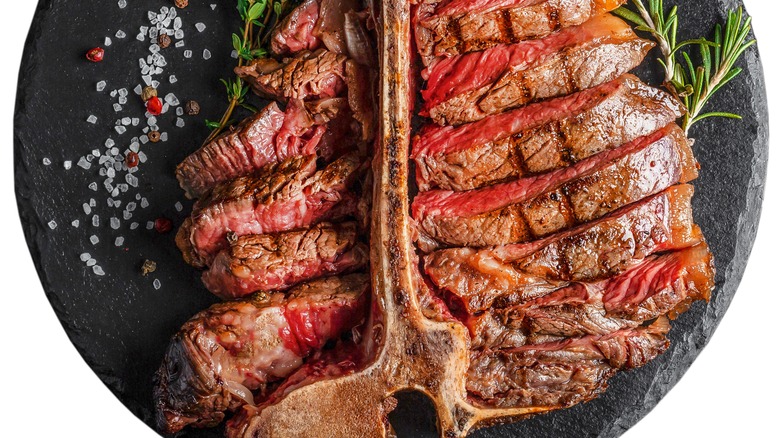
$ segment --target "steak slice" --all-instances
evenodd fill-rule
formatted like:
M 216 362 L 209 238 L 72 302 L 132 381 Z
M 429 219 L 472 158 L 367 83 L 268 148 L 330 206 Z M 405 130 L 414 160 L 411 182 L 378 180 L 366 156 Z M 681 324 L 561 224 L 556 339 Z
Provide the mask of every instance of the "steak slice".
M 272 103 L 253 116 L 248 118 L 232 129 L 224 133 L 189 156 L 176 168 L 177 179 L 189 198 L 196 198 L 202 196 L 216 185 L 243 175 L 247 175 L 270 163 L 275 163 L 294 156 L 315 154 L 326 129 L 323 123 L 318 123 L 314 115 L 310 114 L 300 101 L 290 100 L 284 113 L 280 111 L 276 103 Z
M 427 239 L 432 239 L 449 246 L 467 246 L 482 247 L 531 241 L 573 226 L 599 218 L 621 207 L 659 192 L 678 182 L 689 182 L 698 176 L 698 167 L 684 132 L 674 123 L 654 133 L 618 148 L 582 161 L 573 166 L 542 175 L 465 192 L 437 190 L 419 193 L 412 205 L 412 214 Z
M 242 177 L 220 185 L 195 204 L 192 215 L 182 225 L 176 237 L 176 241 L 187 263 L 197 267 L 209 265 L 220 251 L 228 247 L 228 237 L 238 237 L 251 234 L 265 234 L 307 227 L 318 222 L 339 218 L 353 213 L 356 205 L 356 199 L 348 187 L 355 178 L 362 163 L 354 153 L 338 159 L 323 170 L 316 172 L 316 156 L 294 157 L 280 163 L 267 166 L 254 175 Z
M 161 367 L 155 377 L 154 395 L 158 427 L 168 433 L 174 433 L 189 425 L 200 427 L 214 426 L 223 420 L 226 411 L 234 410 L 246 403 L 253 404 L 253 391 L 263 389 L 267 384 L 287 377 L 302 365 L 304 358 L 358 325 L 364 320 L 367 311 L 369 276 L 356 274 L 339 278 L 329 278 L 300 285 L 286 294 L 257 294 L 245 300 L 218 304 L 197 315 L 183 326 L 171 341 Z
M 321 41 L 318 37 L 314 35 L 315 24 L 319 18 L 319 4 L 317 0 L 305 0 L 291 11 L 281 23 L 276 27 L 272 33 L 270 41 L 271 52 L 276 55 L 284 55 L 299 52 L 305 50 L 314 50 L 320 46 Z
M 428 124 L 413 141 L 412 156 L 417 165 L 417 183 L 421 190 L 436 188 L 458 191 L 468 190 L 570 166 L 589 157 L 632 141 L 639 137 L 650 134 L 680 118 L 684 110 L 680 102 L 664 91 L 646 85 L 633 75 L 626 74 L 609 83 L 569 96 L 539 103 L 486 118 L 477 122 L 456 127 Z
M 579 26 L 567 28 L 544 39 L 523 42 L 512 45 L 500 45 L 482 52 L 476 52 L 445 59 L 428 68 L 425 72 L 428 82 L 422 96 L 425 102 L 422 113 L 441 125 L 456 125 L 479 120 L 485 117 L 540 100 L 566 95 L 608 82 L 639 65 L 654 44 L 636 36 L 629 25 L 613 15 L 605 15 L 593 19 Z
M 257 291 L 273 291 L 286 289 L 296 284 L 316 278 L 361 269 L 367 265 L 368 257 L 368 250 L 365 244 L 358 242 L 358 228 L 356 223 L 350 222 L 336 225 L 319 224 L 309 229 L 280 233 L 242 236 L 230 244 L 230 248 L 219 253 L 208 271 L 204 272 L 202 279 L 207 288 L 216 295 L 224 299 L 240 298 Z
M 517 0 L 487 1 L 456 0 L 447 2 L 422 4 L 416 27 L 417 45 L 424 63 L 428 65 L 434 58 L 443 56 L 450 57 L 460 54 L 488 49 L 500 44 L 514 44 L 524 40 L 541 38 L 563 28 L 582 24 L 590 19 L 615 9 L 625 2 L 625 0 Z
M 320 49 L 313 52 L 307 51 L 302 51 L 289 58 L 279 62 L 271 58 L 263 58 L 253 61 L 248 65 L 235 68 L 235 72 L 239 77 L 247 82 L 258 95 L 282 101 L 290 99 L 306 100 L 335 97 L 346 89 L 345 68 L 347 57 L 324 49 Z
M 690 247 L 704 241 L 701 231 L 693 221 L 690 202 L 694 188 L 689 185 L 677 185 L 658 195 L 622 209 L 596 222 L 583 225 L 536 242 L 480 250 L 471 248 L 444 249 L 424 256 L 424 267 L 429 279 L 443 296 L 456 296 L 462 310 L 474 314 L 492 307 L 495 301 L 501 299 L 513 302 L 524 302 L 547 294 L 572 282 L 594 282 L 611 278 L 624 272 L 654 253 Z
M 564 408 L 593 398 L 606 389 L 608 380 L 616 371 L 641 367 L 665 351 L 669 345 L 666 335 L 670 329 L 669 320 L 661 318 L 650 326 L 619 331 L 603 336 L 590 336 L 521 347 L 507 350 L 473 352 L 467 378 L 467 390 L 478 404 L 495 407 L 549 407 Z
M 472 333 L 472 348 L 511 348 L 530 343 L 535 343 L 535 339 L 549 337 L 577 337 L 589 335 L 604 335 L 623 329 L 635 328 L 646 322 L 670 313 L 674 316 L 686 310 L 694 300 L 708 300 L 714 285 L 714 270 L 712 256 L 705 242 L 693 247 L 648 258 L 635 267 L 616 277 L 595 283 L 571 283 L 551 293 L 524 303 L 512 302 L 521 297 L 509 293 L 493 303 L 513 306 L 504 308 L 493 308 L 479 315 L 469 316 L 464 321 Z

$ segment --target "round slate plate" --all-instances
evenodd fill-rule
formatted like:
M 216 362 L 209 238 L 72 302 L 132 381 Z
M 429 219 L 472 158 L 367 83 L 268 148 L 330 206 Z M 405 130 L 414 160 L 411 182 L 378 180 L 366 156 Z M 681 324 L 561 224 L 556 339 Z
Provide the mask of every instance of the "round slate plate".
M 141 146 L 149 159 L 137 173 L 139 186 L 116 198 L 123 200 L 120 209 L 109 207 L 96 162 L 89 171 L 76 166 L 77 159 L 95 149 L 105 151 L 104 142 L 111 136 L 123 152 L 143 126 L 131 127 L 121 136 L 112 127 L 119 117 L 143 117 L 142 102 L 131 90 L 141 82 L 137 59 L 148 55 L 149 41 L 136 41 L 140 26 L 148 24 L 147 12 L 173 3 L 160 0 L 134 0 L 126 9 L 119 9 L 116 2 L 92 1 L 41 0 L 32 26 L 20 75 L 15 123 L 15 179 L 20 215 L 31 253 L 48 297 L 74 345 L 112 392 L 138 417 L 152 425 L 151 377 L 159 364 L 169 338 L 184 321 L 216 300 L 201 286 L 197 272 L 184 264 L 173 242 L 173 233 L 162 235 L 146 229 L 146 222 L 161 216 L 170 217 L 177 226 L 185 216 L 174 207 L 184 197 L 173 176 L 174 167 L 208 134 L 201 118 L 218 118 L 224 106 L 224 90 L 216 79 L 231 75 L 230 34 L 237 25 L 233 2 L 195 2 L 180 13 L 184 20 L 186 47 L 165 49 L 167 65 L 160 94 L 175 93 L 181 100 L 196 99 L 204 108 L 200 117 L 184 117 L 187 126 L 177 129 L 173 112 L 158 118 L 161 130 L 169 132 L 169 141 Z M 706 235 L 716 259 L 718 285 L 710 304 L 697 303 L 673 325 L 671 350 L 640 370 L 618 374 L 602 397 L 570 409 L 476 432 L 474 437 L 547 437 L 618 436 L 645 415 L 681 377 L 712 335 L 733 297 L 747 262 L 759 219 L 766 169 L 768 133 L 764 81 L 757 49 L 751 48 L 740 63 L 746 71 L 713 99 L 711 107 L 741 113 L 743 121 L 718 119 L 702 122 L 693 129 L 696 154 L 702 165 L 701 177 L 696 181 L 695 216 Z M 739 1 L 703 0 L 693 5 L 679 0 L 683 38 L 708 34 L 729 8 L 738 7 Z M 400 437 L 436 437 L 431 413 L 420 408 L 420 396 L 408 396 L 391 418 Z M 116 231 L 109 226 L 112 215 L 122 220 L 122 212 L 137 192 L 149 200 L 149 208 L 139 208 Z M 104 62 L 93 65 L 82 58 L 88 48 L 102 44 L 105 36 L 113 37 Z M 131 94 L 121 113 L 115 113 L 109 91 L 126 87 Z M 78 256 L 88 251 L 107 274 L 99 277 Z M 181 437 L 221 437 L 221 430 L 186 430 Z M 145 278 L 138 273 L 144 259 L 156 260 L 159 269 Z M 658 83 L 649 58 L 640 74 L 653 83 Z M 94 198 L 96 205 L 90 215 L 85 215 L 82 205 Z M 101 80 L 109 82 L 105 91 L 97 92 L 94 85 Z M 203 49 L 210 48 L 213 58 L 203 61 Z M 95 125 L 85 122 L 91 113 L 99 118 Z M 93 213 L 99 215 L 99 227 L 91 226 Z M 122 40 L 113 36 L 121 29 L 129 35 Z M 185 48 L 194 51 L 190 60 L 182 56 Z M 199 21 L 207 25 L 203 33 L 194 28 Z M 170 85 L 167 75 L 175 74 L 179 81 Z M 63 161 L 72 160 L 73 168 L 65 171 Z M 92 180 L 98 183 L 97 192 L 87 187 Z M 162 289 L 153 288 L 153 279 L 161 280 Z M 124 243 L 115 247 L 116 237 L 124 236 Z M 89 243 L 92 235 L 101 239 L 97 245 Z M 141 225 L 133 231 L 129 226 L 133 220 Z M 70 224 L 75 219 L 81 220 L 78 229 Z M 53 220 L 58 226 L 52 230 L 47 224 Z

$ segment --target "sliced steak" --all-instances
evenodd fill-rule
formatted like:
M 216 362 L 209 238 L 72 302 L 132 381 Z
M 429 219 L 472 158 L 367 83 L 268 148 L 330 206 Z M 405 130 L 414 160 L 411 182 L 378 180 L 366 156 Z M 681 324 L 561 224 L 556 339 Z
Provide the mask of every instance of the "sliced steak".
M 706 244 L 702 243 L 690 248 L 651 257 L 620 275 L 597 283 L 572 283 L 547 295 L 519 304 L 511 302 L 519 296 L 509 294 L 494 302 L 513 307 L 491 309 L 481 314 L 467 317 L 464 321 L 472 333 L 472 348 L 513 348 L 547 337 L 579 337 L 589 335 L 605 335 L 619 330 L 639 327 L 643 323 L 667 314 L 671 312 L 673 316 L 687 309 L 693 301 L 709 298 L 714 285 L 714 270 L 712 256 Z
M 373 141 L 375 137 L 376 125 L 375 109 L 377 106 L 375 89 L 378 78 L 374 72 L 363 65 L 359 64 L 352 60 L 346 62 L 346 79 L 348 91 L 348 96 L 349 106 L 352 112 L 353 116 L 359 127 L 355 131 L 359 133 L 359 138 L 365 142 Z
M 289 58 L 279 62 L 271 58 L 262 58 L 254 61 L 248 65 L 235 68 L 235 73 L 250 84 L 255 93 L 261 96 L 284 101 L 289 99 L 310 100 L 337 96 L 346 89 L 345 74 L 345 65 L 347 57 L 324 49 L 320 49 L 313 52 L 307 51 L 302 51 Z
M 444 56 L 449 57 L 470 52 L 484 50 L 500 44 L 513 44 L 526 40 L 544 37 L 563 28 L 582 24 L 588 20 L 619 7 L 626 0 L 519 0 L 485 1 L 455 0 L 447 2 L 422 4 L 417 20 L 416 32 L 418 49 L 426 66 L 435 58 Z
M 314 35 L 321 39 L 324 45 L 329 51 L 343 55 L 347 55 L 349 51 L 345 26 L 347 19 L 347 14 L 351 11 L 358 11 L 360 7 L 358 0 L 319 0 L 320 4 L 320 15 L 314 30 Z
M 539 103 L 486 118 L 477 122 L 456 127 L 429 125 L 413 140 L 412 155 L 417 165 L 417 183 L 421 190 L 436 188 L 458 191 L 468 190 L 567 167 L 594 155 L 617 147 L 654 132 L 681 117 L 684 111 L 680 102 L 664 91 L 646 85 L 634 76 L 627 74 L 609 83 L 569 96 Z
M 437 190 L 420 193 L 412 204 L 413 217 L 427 237 L 448 246 L 467 246 L 482 247 L 531 241 L 573 226 L 599 218 L 619 208 L 659 192 L 678 182 L 689 182 L 698 176 L 698 167 L 684 132 L 674 123 L 654 133 L 618 148 L 582 161 L 573 166 L 542 175 L 465 192 Z
M 318 123 L 315 117 L 309 113 L 300 101 L 290 100 L 284 113 L 280 111 L 276 103 L 272 103 L 253 116 L 243 121 L 234 128 L 224 133 L 189 156 L 176 168 L 177 179 L 189 198 L 198 198 L 218 184 L 253 172 L 270 163 L 275 163 L 294 156 L 315 154 L 326 129 L 323 123 Z
M 690 247 L 704 241 L 700 229 L 693 221 L 690 202 L 694 188 L 689 185 L 677 185 L 658 195 L 622 209 L 596 222 L 583 225 L 536 242 L 480 250 L 471 248 L 446 249 L 424 256 L 424 270 L 441 295 L 458 298 L 449 301 L 460 303 L 459 307 L 470 314 L 488 309 L 499 299 L 510 302 L 524 302 L 547 294 L 572 282 L 596 282 L 621 274 L 654 253 Z
M 664 352 L 670 346 L 666 336 L 670 328 L 668 320 L 661 318 L 650 326 L 627 330 L 622 330 L 603 336 L 592 336 L 577 338 L 537 345 L 530 345 L 508 350 L 473 352 L 467 378 L 467 390 L 478 404 L 495 407 L 551 407 L 562 408 L 594 398 L 607 387 L 607 381 L 618 370 L 640 367 Z
M 426 70 L 427 86 L 422 95 L 425 102 L 422 114 L 429 116 L 440 125 L 455 125 L 479 120 L 487 116 L 526 105 L 535 101 L 566 95 L 613 80 L 637 66 L 653 46 L 651 42 L 638 38 L 626 23 L 614 16 L 605 15 L 590 20 L 582 25 L 565 29 L 544 39 L 523 42 L 513 45 L 500 45 L 482 52 L 476 52 L 442 60 Z
M 358 242 L 358 228 L 356 223 L 350 222 L 336 225 L 319 224 L 309 229 L 280 233 L 242 236 L 230 244 L 230 248 L 219 253 L 208 271 L 203 274 L 203 282 L 212 293 L 224 299 L 240 298 L 257 291 L 273 291 L 286 289 L 296 284 L 316 278 L 361 269 L 367 265 L 368 257 L 368 250 L 365 244 Z
M 355 274 L 341 278 L 330 278 L 301 285 L 286 294 L 259 294 L 245 300 L 218 304 L 197 315 L 183 326 L 171 341 L 162 365 L 156 375 L 154 393 L 157 423 L 161 430 L 173 434 L 188 425 L 203 427 L 214 426 L 223 420 L 226 411 L 234 410 L 244 404 L 253 404 L 252 391 L 264 388 L 267 384 L 287 377 L 303 364 L 303 359 L 361 323 L 366 315 L 370 282 L 368 276 Z
M 320 39 L 314 35 L 315 25 L 319 18 L 319 2 L 316 0 L 306 0 L 294 8 L 281 23 L 272 31 L 270 48 L 272 53 L 276 55 L 284 55 L 299 52 L 305 50 L 313 50 L 319 47 L 321 43 Z
M 306 227 L 319 222 L 338 218 L 354 213 L 357 198 L 350 192 L 348 187 L 357 175 L 361 162 L 354 153 L 343 157 L 329 165 L 322 171 L 316 172 L 316 156 L 294 157 L 280 163 L 267 166 L 254 175 L 242 177 L 217 186 L 210 193 L 195 204 L 191 217 L 186 220 L 177 234 L 176 241 L 186 261 L 197 268 L 209 265 L 217 254 L 228 247 L 228 237 L 238 237 L 251 234 L 264 234 Z

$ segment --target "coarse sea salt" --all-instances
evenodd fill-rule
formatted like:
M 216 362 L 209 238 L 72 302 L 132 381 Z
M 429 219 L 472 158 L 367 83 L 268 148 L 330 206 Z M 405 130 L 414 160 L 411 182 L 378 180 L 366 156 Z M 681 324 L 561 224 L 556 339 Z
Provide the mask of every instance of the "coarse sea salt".
M 49 158 L 45 157 L 42 160 L 42 164 L 46 166 L 49 166 L 51 164 L 51 160 Z
M 63 162 L 63 166 L 65 170 L 70 170 L 72 167 L 72 161 L 68 160 L 67 160 Z
M 96 235 L 92 235 L 91 237 L 90 235 L 90 242 L 94 245 L 96 245 L 100 241 L 98 237 Z
M 77 228 L 79 227 L 80 223 L 81 222 L 77 219 L 71 222 L 72 227 Z
M 118 236 L 115 240 L 115 246 L 119 247 L 123 245 L 125 240 L 124 237 L 120 236 Z
M 205 60 L 209 60 L 212 56 L 211 51 L 208 49 L 204 49 L 203 54 L 203 59 Z
M 96 266 L 93 266 L 93 273 L 99 276 L 104 276 L 105 274 L 104 270 L 98 265 L 94 265 Z
M 104 80 L 100 80 L 96 85 L 96 91 L 100 92 L 104 91 L 107 85 L 107 82 Z
M 88 267 L 92 267 L 96 265 L 97 264 L 97 260 L 93 258 L 91 258 L 86 261 L 86 266 Z
M 159 279 L 155 279 L 153 282 L 153 286 L 155 290 L 159 290 L 161 287 L 161 283 Z
M 87 122 L 92 124 L 96 124 L 97 120 L 98 120 L 96 116 L 92 115 L 89 115 L 87 119 Z
M 48 222 L 48 224 L 49 228 L 53 230 L 57 228 L 57 222 L 54 220 L 52 220 Z
M 204 23 L 200 22 L 198 23 L 196 23 L 195 26 L 198 31 L 198 32 L 202 32 L 206 29 L 206 25 Z

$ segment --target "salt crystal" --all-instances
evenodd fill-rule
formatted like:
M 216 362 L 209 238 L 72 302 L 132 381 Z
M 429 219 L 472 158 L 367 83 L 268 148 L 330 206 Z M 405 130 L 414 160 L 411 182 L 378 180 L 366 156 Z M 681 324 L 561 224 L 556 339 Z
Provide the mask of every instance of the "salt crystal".
M 95 244 L 99 243 L 99 239 L 96 235 L 92 235 L 90 238 L 90 242 L 94 245 L 97 245 Z
M 77 228 L 79 227 L 80 223 L 81 222 L 77 219 L 71 222 L 72 227 Z
M 152 77 L 149 75 L 143 75 L 142 78 L 143 82 L 148 86 L 152 84 Z
M 168 93 L 165 97 L 164 99 L 166 103 L 167 103 L 171 106 L 176 106 L 180 105 L 180 102 L 178 98 L 172 93 Z
M 198 31 L 198 32 L 202 32 L 206 29 L 206 25 L 204 23 L 200 22 L 198 23 L 196 23 L 195 26 Z
M 118 7 L 121 9 L 123 9 L 127 7 L 127 0 L 119 0 L 118 3 Z
M 97 191 L 98 187 L 98 186 L 96 182 L 91 182 L 88 187 L 90 187 L 88 188 L 94 191 Z
M 80 260 L 83 262 L 85 262 L 91 259 L 92 258 L 90 254 L 86 252 L 80 255 Z
M 183 54 L 184 57 L 188 59 L 192 57 L 193 54 L 191 50 L 185 50 Z
M 238 51 L 234 50 L 231 53 L 231 58 L 236 59 L 238 58 Z
M 121 126 L 115 126 L 115 131 L 120 135 L 124 134 L 127 130 L 125 127 L 120 125 Z
M 152 86 L 155 88 L 159 88 L 160 84 L 160 82 L 156 80 L 153 80 L 152 82 Z M 162 73 L 162 69 L 155 69 L 155 74 L 159 74 Z
M 117 96 L 117 90 L 112 90 L 110 93 L 110 97 L 114 98 L 115 97 Z
M 174 75 L 170 75 L 169 78 L 169 83 L 174 84 L 177 82 L 177 77 Z
M 129 185 L 133 187 L 137 187 L 138 185 L 138 180 L 134 175 L 130 174 L 126 174 L 125 179 Z
M 157 119 L 155 116 L 151 116 L 147 118 L 147 121 L 148 125 L 152 126 L 157 124 Z
M 89 205 L 94 208 L 97 204 L 94 198 L 90 198 Z
M 84 157 L 81 157 L 77 163 L 78 166 L 86 170 L 90 169 L 91 167 L 91 163 L 87 161 Z
M 126 210 L 130 212 L 134 211 L 136 208 L 137 204 L 134 202 L 129 202 L 126 207 Z
M 89 215 L 91 212 L 91 208 L 89 204 L 88 203 L 84 203 L 83 206 L 83 210 L 86 215 Z
M 161 283 L 159 279 L 155 279 L 153 282 L 153 287 L 156 289 L 154 290 L 159 290 L 161 287 Z
M 136 153 L 139 152 L 140 145 L 136 142 L 136 143 L 131 144 L 129 149 L 131 149 L 129 150 Z
M 92 155 L 96 157 L 100 157 L 101 154 L 99 149 L 93 149 L 92 151 Z
M 117 112 L 121 112 L 123 108 L 119 103 L 114 103 L 113 106 L 114 111 Z
M 119 208 L 122 204 L 122 201 L 120 200 L 115 200 L 114 202 L 114 206 L 115 208 Z
M 183 128 L 185 125 L 185 121 L 180 117 L 178 117 L 176 121 L 176 126 L 180 128 Z
M 105 143 L 104 144 L 106 148 L 110 148 L 114 146 L 115 146 L 115 142 L 113 139 L 109 138 L 105 141 Z
M 99 227 L 100 223 L 100 220 L 99 215 L 93 215 L 92 219 L 92 223 L 93 227 Z
M 123 89 L 118 90 L 118 94 L 123 97 L 129 96 L 128 95 L 129 93 L 127 89 L 125 88 L 121 88 Z
M 217 5 L 218 4 L 210 4 L 211 9 L 214 10 L 216 9 Z
M 128 126 L 131 125 L 132 121 L 133 120 L 129 117 L 125 117 L 122 119 L 122 123 L 124 126 Z
M 167 142 L 168 138 L 168 133 L 166 132 L 162 132 L 160 136 L 160 140 L 163 142 Z
M 134 89 L 135 94 L 140 95 L 142 94 L 143 88 L 139 83 Z
M 106 81 L 104 80 L 100 81 L 96 84 L 96 91 L 100 92 L 104 91 L 107 85 Z
M 140 41 L 144 42 L 146 38 L 145 33 L 139 33 L 136 37 L 137 40 Z
M 112 198 L 108 198 L 107 201 L 107 205 L 110 207 L 114 207 L 114 199 Z
M 115 35 L 117 38 L 122 39 L 126 37 L 127 36 L 125 32 L 119 29 Z
M 149 140 L 148 137 L 148 135 L 142 135 L 140 138 L 141 145 L 142 144 L 147 144 Z
M 91 258 L 86 261 L 86 265 L 89 267 L 92 267 L 96 265 L 97 264 L 97 260 L 93 258 Z
M 92 162 L 94 159 L 95 158 L 93 154 L 92 156 L 91 154 L 85 157 L 88 162 Z
M 178 17 L 174 19 L 173 24 L 174 29 L 177 30 L 181 29 L 182 25 L 182 21 L 180 17 Z
M 42 160 L 42 164 L 46 166 L 49 166 L 51 164 L 51 160 L 49 158 L 45 157 Z
M 106 46 L 110 46 L 112 45 L 112 41 L 110 37 L 105 37 L 104 41 L 104 45 Z
M 118 103 L 122 105 L 123 105 L 127 104 L 128 100 L 129 99 L 125 96 L 121 96 L 118 100 Z
M 65 162 L 64 160 L 63 166 L 65 170 L 70 170 L 72 167 L 72 161 L 66 160 Z
M 179 106 L 176 111 L 176 115 L 178 116 L 182 116 L 184 113 L 184 108 L 180 106 Z
M 149 206 L 149 202 L 148 202 L 147 198 L 143 197 L 144 198 L 141 198 L 140 204 L 141 208 L 145 209 L 146 208 Z
M 137 222 L 132 222 L 130 225 L 130 229 L 133 230 L 137 229 L 139 227 L 139 223 Z
M 120 236 L 118 236 L 115 240 L 115 246 L 120 247 L 124 244 L 124 237 Z
M 204 49 L 203 54 L 203 58 L 204 60 L 208 60 L 210 59 L 212 55 L 209 49 Z
M 93 266 L 93 273 L 99 276 L 104 276 L 105 274 L 104 270 L 98 265 L 94 265 L 96 266 Z
M 184 40 L 180 40 L 175 43 L 175 46 L 176 48 L 180 48 L 185 46 L 185 44 Z
M 160 47 L 158 44 L 154 43 L 149 47 L 149 51 L 154 54 L 158 53 L 160 51 Z
M 146 229 L 148 230 L 152 230 L 154 227 L 154 222 L 152 221 L 147 221 L 146 225 Z
M 116 187 L 112 190 L 111 195 L 111 196 L 115 196 L 113 197 L 119 196 L 119 188 L 116 188 Z
M 183 206 L 181 202 L 176 202 L 175 207 L 175 209 L 179 212 L 181 212 L 183 210 Z
M 110 227 L 115 230 L 120 228 L 120 223 L 119 219 L 115 217 L 111 217 L 110 220 Z
M 57 228 L 57 222 L 55 220 L 51 220 L 48 224 L 49 228 L 53 230 Z
M 124 212 L 123 210 L 123 218 L 124 220 L 128 220 L 132 219 L 132 213 L 129 213 L 131 212 L 125 210 Z
M 133 118 L 132 121 L 132 126 L 138 126 L 140 122 L 140 119 L 138 118 Z
M 91 115 L 87 118 L 87 122 L 93 124 L 95 124 L 97 121 L 97 117 L 93 115 Z

